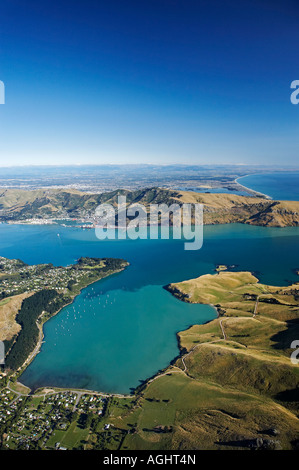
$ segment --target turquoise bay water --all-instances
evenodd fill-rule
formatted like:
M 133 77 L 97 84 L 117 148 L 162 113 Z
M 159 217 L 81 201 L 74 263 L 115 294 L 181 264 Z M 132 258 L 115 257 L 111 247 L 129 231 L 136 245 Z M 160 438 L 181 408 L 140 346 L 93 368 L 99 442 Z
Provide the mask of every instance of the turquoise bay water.
M 175 240 L 99 241 L 92 230 L 55 226 L 19 226 L 1 224 L 0 229 L 0 255 L 12 258 L 20 258 L 31 264 L 46 262 L 62 265 L 73 263 L 81 256 L 110 257 L 120 257 L 128 260 L 130 265 L 126 270 L 94 284 L 83 290 L 72 305 L 68 306 L 44 325 L 45 341 L 40 352 L 21 377 L 21 381 L 32 388 L 47 385 L 86 388 L 110 392 L 127 392 L 168 364 L 178 353 L 176 333 L 195 323 L 203 323 L 215 318 L 215 310 L 210 306 L 186 304 L 176 299 L 163 289 L 163 285 L 213 272 L 216 264 L 236 264 L 236 270 L 247 270 L 256 272 L 261 281 L 269 284 L 282 285 L 298 281 L 298 277 L 292 270 L 299 267 L 299 228 L 269 228 L 240 225 L 204 226 L 204 247 L 198 251 L 183 251 L 183 241 Z
M 275 200 L 286 200 L 299 201 L 299 172 L 286 172 L 284 173 L 258 174 L 245 176 L 245 177 L 238 178 L 238 182 L 248 188 L 269 196 Z

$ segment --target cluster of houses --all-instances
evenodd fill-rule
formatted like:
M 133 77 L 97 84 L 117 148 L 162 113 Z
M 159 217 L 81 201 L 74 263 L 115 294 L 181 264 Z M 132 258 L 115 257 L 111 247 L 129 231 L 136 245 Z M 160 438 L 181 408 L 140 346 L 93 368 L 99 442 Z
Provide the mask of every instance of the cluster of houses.
M 47 445 L 47 442 L 56 429 L 63 431 L 67 430 L 71 422 L 73 412 L 81 413 L 92 412 L 99 416 L 102 414 L 105 399 L 98 395 L 82 394 L 78 392 L 66 391 L 55 393 L 49 393 L 38 398 L 34 397 L 17 395 L 9 389 L 5 388 L 0 391 L 0 430 L 2 434 L 5 448 L 12 449 L 25 448 L 29 449 L 37 443 L 42 447 Z M 39 400 L 38 405 L 35 400 Z M 59 449 L 62 450 L 59 444 Z
M 65 290 L 68 286 L 69 281 L 74 281 L 74 283 L 79 283 L 86 275 L 86 271 L 82 270 L 74 269 L 71 267 L 54 267 L 50 265 L 31 265 L 20 266 L 18 260 L 10 260 L 0 257 L 0 273 L 5 274 L 6 277 L 0 278 L 0 291 L 4 293 L 6 296 L 19 294 L 28 291 L 32 291 L 47 288 L 52 288 L 59 291 Z

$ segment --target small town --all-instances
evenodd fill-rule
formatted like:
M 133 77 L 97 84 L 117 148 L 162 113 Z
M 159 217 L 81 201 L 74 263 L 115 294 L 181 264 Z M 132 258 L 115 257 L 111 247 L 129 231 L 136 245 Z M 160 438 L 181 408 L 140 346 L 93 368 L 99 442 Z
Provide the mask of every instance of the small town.
M 96 393 L 80 391 L 61 391 L 49 390 L 38 392 L 32 396 L 21 393 L 11 383 L 0 389 L 0 432 L 2 449 L 22 449 L 27 450 L 40 448 L 58 450 L 66 450 L 70 448 L 84 448 L 93 420 L 98 424 L 103 431 L 107 431 L 110 427 L 108 423 L 104 423 L 102 417 L 108 398 Z
M 1 257 L 0 258 L 0 274 L 2 274 L 0 280 L 0 293 L 2 290 L 2 298 L 12 295 L 21 294 L 19 293 L 34 291 L 46 288 L 54 288 L 59 291 L 64 291 L 72 284 L 80 283 L 85 276 L 86 278 L 86 271 L 72 268 L 72 266 L 66 267 L 54 267 L 53 265 L 49 264 L 34 265 L 30 266 L 23 263 L 18 260 L 11 260 Z

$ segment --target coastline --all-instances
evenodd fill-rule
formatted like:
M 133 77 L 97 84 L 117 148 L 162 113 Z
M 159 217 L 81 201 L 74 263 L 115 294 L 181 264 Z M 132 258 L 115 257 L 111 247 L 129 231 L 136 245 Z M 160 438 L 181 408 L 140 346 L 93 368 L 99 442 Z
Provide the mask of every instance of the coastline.
M 56 316 L 60 312 L 67 306 L 72 304 L 77 296 L 86 288 L 98 281 L 114 274 L 116 274 L 124 270 L 124 268 L 118 270 L 99 279 L 93 281 L 89 284 L 81 289 L 80 292 L 73 296 L 72 300 L 64 305 L 58 310 L 49 318 L 45 321 L 40 324 L 37 323 L 40 333 L 38 341 L 35 348 L 18 371 L 17 372 L 17 376 L 19 376 L 23 373 L 40 351 L 40 349 L 44 339 L 43 325 L 52 318 Z M 193 326 L 198 324 L 197 322 L 189 325 L 186 329 L 182 330 L 176 332 L 177 343 L 179 352 L 169 363 L 165 368 L 158 370 L 154 375 L 146 379 L 139 385 L 135 388 L 132 395 L 125 395 L 128 396 L 134 396 L 134 393 L 145 386 L 153 380 L 157 378 L 168 370 L 168 368 L 172 366 L 178 359 L 183 357 L 186 352 L 182 346 L 179 337 L 179 333 L 187 330 Z M 89 393 L 102 394 L 107 394 L 107 396 L 111 396 L 118 395 L 115 393 L 108 393 L 98 390 L 88 390 Z M 218 316 L 215 318 L 219 318 L 219 312 L 217 307 L 213 304 L 209 303 L 209 304 L 215 311 Z M 172 295 L 174 295 L 173 291 L 167 287 L 170 285 L 166 285 L 162 287 Z M 187 298 L 181 298 L 184 302 L 193 303 Z M 215 319 L 214 317 L 213 319 L 207 321 L 203 324 L 209 323 Z M 47 385 L 47 387 L 52 388 L 56 388 L 55 386 Z M 64 390 L 77 390 L 72 388 L 67 388 Z M 35 394 L 37 389 L 30 392 Z M 18 381 L 23 385 L 22 381 Z M 129 264 L 125 267 L 129 266 Z M 179 297 L 175 295 L 175 297 Z
M 27 359 L 28 363 L 25 361 L 21 368 L 22 372 L 27 368 L 39 352 L 44 338 L 43 329 L 43 324 L 58 314 L 62 309 L 71 304 L 72 304 L 77 296 L 80 295 L 81 291 L 99 280 L 111 275 L 116 274 L 124 270 L 126 268 L 123 268 L 105 276 L 99 279 L 93 281 L 89 284 L 81 289 L 80 292 L 75 295 L 69 303 L 67 303 L 62 307 L 43 323 L 37 325 L 41 332 L 38 343 L 36 347 L 32 353 Z M 151 377 L 147 379 L 140 385 L 133 390 L 137 390 L 139 387 L 148 383 L 154 378 L 158 378 L 161 374 L 161 372 L 165 372 L 176 360 L 184 355 L 184 351 L 180 343 L 178 335 L 179 331 L 176 334 L 178 342 L 179 354 L 173 358 L 167 366 L 163 369 L 158 371 Z M 216 310 L 218 316 L 219 318 L 219 313 L 217 307 L 212 304 L 208 304 Z M 95 390 L 93 391 L 87 390 L 90 392 L 97 394 L 102 393 L 106 393 Z M 109 396 L 116 396 L 115 392 L 110 394 L 106 394 Z M 198 323 L 196 323 L 189 326 L 186 330 Z M 208 320 L 206 324 L 214 320 Z M 68 390 L 76 390 L 74 389 L 65 389 Z M 132 394 L 127 396 L 133 396 Z M 55 388 L 50 386 L 48 387 Z
M 249 174 L 239 177 L 234 180 L 235 183 L 246 190 L 252 191 L 258 197 L 264 197 L 269 200 L 273 200 L 273 198 L 267 194 L 256 191 L 240 183 L 239 182 L 240 179 L 245 178 L 249 176 L 262 175 L 262 173 L 255 173 L 253 174 Z
M 201 370 L 194 369 L 192 359 L 202 354 L 208 355 L 218 354 L 213 343 L 219 343 L 219 347 L 223 349 L 219 360 L 225 360 L 223 367 L 230 367 L 229 359 L 233 356 L 233 361 L 252 359 L 251 355 L 246 353 L 246 345 L 242 349 L 235 346 L 243 343 L 242 336 L 246 339 L 247 335 L 240 335 L 240 341 L 230 336 L 228 324 L 221 319 L 216 305 L 210 303 L 218 317 L 207 321 L 199 326 L 205 325 L 217 320 L 220 328 L 216 338 L 201 337 L 202 334 L 212 334 L 199 328 L 198 327 L 195 338 L 191 332 L 191 338 L 186 341 L 188 337 L 188 329 L 193 326 L 197 328 L 198 322 L 175 334 L 180 352 L 167 366 L 145 380 L 129 394 L 115 393 L 110 393 L 87 389 L 55 387 L 47 386 L 37 388 L 31 397 L 47 400 L 59 392 L 74 393 L 73 404 L 73 410 L 76 410 L 76 405 L 84 394 L 88 397 L 84 400 L 89 400 L 88 396 L 101 397 L 107 400 L 107 406 L 116 406 L 117 412 L 126 406 L 129 410 L 123 415 L 114 414 L 110 408 L 101 423 L 101 429 L 109 425 L 114 429 L 126 434 L 130 428 L 131 418 L 136 410 L 140 408 L 149 412 L 148 403 L 154 402 L 153 405 L 162 416 L 166 406 L 176 410 L 181 405 L 176 400 L 175 390 L 178 390 L 188 394 L 183 398 L 188 402 L 190 389 L 196 390 L 198 407 L 205 417 L 205 411 L 211 409 L 210 398 L 206 399 L 206 392 L 215 393 L 216 402 L 212 409 L 216 425 L 227 427 L 227 417 L 231 420 L 237 420 L 237 432 L 244 434 L 244 439 L 240 441 L 240 445 L 248 449 L 248 442 L 254 442 L 255 436 L 265 435 L 265 443 L 268 438 L 267 428 L 260 428 L 258 423 L 251 427 L 251 421 L 247 422 L 247 414 L 243 418 L 242 411 L 246 412 L 246 406 L 256 405 L 258 412 L 261 411 L 262 419 L 270 419 L 276 430 L 276 423 L 291 418 L 294 420 L 285 427 L 278 426 L 282 446 L 288 448 L 296 432 L 296 425 L 294 430 L 295 417 L 293 410 L 276 401 L 267 391 L 251 390 L 251 385 L 247 387 L 246 372 L 244 378 L 244 385 L 241 379 L 236 388 L 224 379 L 224 383 L 217 381 L 217 377 L 210 377 L 208 366 L 203 370 L 203 378 L 201 379 Z M 143 414 L 136 418 L 136 428 L 152 430 L 169 429 L 173 430 L 180 421 L 173 417 L 170 422 L 158 421 L 159 427 L 155 419 L 155 413 L 149 426 L 144 426 L 144 419 Z M 280 374 L 281 364 L 286 365 L 288 358 L 282 358 L 273 365 Z M 18 395 L 18 383 L 14 384 L 8 383 L 7 388 Z M 268 356 L 264 356 L 264 347 L 259 364 L 261 368 L 265 359 L 269 362 Z M 256 308 L 251 312 L 253 316 L 263 314 Z M 239 370 L 239 362 L 231 369 L 232 373 Z M 209 412 L 206 423 L 210 425 L 211 415 Z M 280 390 L 278 377 L 275 392 Z M 237 401 L 239 396 L 244 400 L 244 404 Z M 19 395 L 26 396 L 26 392 L 20 390 Z M 119 427 L 119 418 L 123 419 L 124 415 L 124 420 Z M 190 402 L 186 408 L 190 408 L 194 402 Z M 174 390 L 173 395 L 169 394 L 168 390 Z M 209 441 L 205 448 L 211 448 Z M 211 342 L 212 348 L 205 346 Z M 224 316 L 225 320 L 234 317 Z M 246 316 L 245 321 L 249 322 L 249 317 Z M 233 346 L 226 343 L 233 341 Z M 294 433 L 287 439 L 290 432 Z M 130 446 L 130 440 L 125 443 Z M 115 398 L 116 402 L 109 401 Z M 132 403 L 125 400 L 134 400 Z M 263 407 L 265 402 L 268 408 Z M 232 433 L 236 430 L 233 426 Z M 200 363 L 206 363 L 203 359 Z M 216 278 L 220 275 L 214 274 Z M 251 440 L 245 439 L 249 436 Z M 258 359 L 253 355 L 254 360 Z M 187 335 L 183 335 L 185 330 Z M 227 355 L 223 352 L 227 351 Z M 253 365 L 249 362 L 249 366 Z
M 201 324 L 197 323 L 191 324 L 189 325 L 183 330 L 178 331 L 175 333 L 179 352 L 170 362 L 169 364 L 162 369 L 159 370 L 153 375 L 144 380 L 141 384 L 137 386 L 134 390 L 135 393 L 138 393 L 145 389 L 147 385 L 148 385 L 155 380 L 169 373 L 170 375 L 172 372 L 171 367 L 173 367 L 177 360 L 184 359 L 186 355 L 189 355 L 191 351 L 188 352 L 182 345 L 179 334 L 190 329 L 191 328 L 196 325 L 204 325 L 209 323 L 220 317 L 219 312 L 216 306 L 212 304 L 207 304 L 215 310 L 216 314 L 216 318 L 211 319 Z M 167 285 L 162 287 L 173 296 L 176 298 L 179 298 L 171 292 L 172 291 L 167 289 Z M 191 303 L 186 300 L 179 299 L 187 303 Z
M 17 379 L 17 383 L 31 390 L 28 394 L 39 397 L 38 393 L 45 389 L 52 389 L 56 393 L 59 391 L 65 391 L 97 395 L 107 397 L 132 398 L 144 389 L 148 384 L 167 373 L 168 369 L 172 367 L 178 359 L 183 359 L 185 355 L 190 353 L 182 347 L 179 335 L 182 331 L 186 331 L 195 325 L 200 323 L 195 323 L 187 326 L 186 329 L 175 332 L 179 352 L 163 369 L 159 369 L 155 374 L 145 379 L 139 385 L 132 389 L 132 393 L 130 394 L 112 393 L 96 390 L 73 388 L 66 388 L 53 386 L 49 385 L 32 390 L 32 389 Z M 72 304 L 77 296 L 86 288 L 105 277 L 94 281 L 80 290 L 80 292 L 73 297 L 72 301 L 63 306 L 48 319 L 41 324 L 36 323 L 40 333 L 38 342 L 34 350 L 26 360 L 22 366 L 17 372 L 19 377 L 24 372 L 40 351 L 41 346 L 44 338 L 43 325 L 48 321 L 55 317 L 59 313 L 67 306 Z M 208 304 L 216 311 L 216 317 L 203 323 L 203 324 L 207 324 L 219 317 L 219 313 L 217 307 L 212 304 Z M 172 295 L 174 294 L 168 290 L 166 285 L 162 287 Z M 126 268 L 123 268 L 110 275 L 116 274 L 124 270 Z M 49 393 L 45 392 L 44 396 Z M 172 373 L 170 369 L 168 373 Z M 108 275 L 104 277 L 111 276 Z
M 39 331 L 39 335 L 38 340 L 34 349 L 33 350 L 23 363 L 10 377 L 15 377 L 20 384 L 25 387 L 30 388 L 19 380 L 18 379 L 23 373 L 31 363 L 40 351 L 44 338 L 44 331 L 43 327 L 45 323 L 46 323 L 56 316 L 66 307 L 72 304 L 85 288 L 87 288 L 97 282 L 108 277 L 121 272 L 128 267 L 130 263 L 128 261 L 127 265 L 123 268 L 107 274 L 98 279 L 94 280 L 87 285 L 81 288 L 79 292 L 74 295 L 71 299 L 71 301 L 65 304 L 55 312 L 47 319 L 39 323 L 39 321 L 43 316 L 44 311 L 37 320 L 36 325 Z M 29 393 L 33 392 L 34 395 L 35 393 L 31 388 Z M 51 386 L 47 386 L 51 388 L 56 388 Z M 93 393 L 101 393 L 96 391 Z M 72 389 L 65 389 L 68 390 L 74 390 Z

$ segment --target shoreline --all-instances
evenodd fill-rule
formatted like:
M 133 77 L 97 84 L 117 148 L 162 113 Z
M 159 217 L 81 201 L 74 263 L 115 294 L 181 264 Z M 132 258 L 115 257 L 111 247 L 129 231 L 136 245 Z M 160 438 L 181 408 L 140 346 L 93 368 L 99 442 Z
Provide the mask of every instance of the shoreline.
M 31 390 L 26 396 L 40 396 L 35 394 L 45 389 L 50 389 L 54 391 L 51 393 L 58 393 L 59 391 L 66 392 L 82 393 L 89 394 L 98 395 L 106 397 L 133 398 L 154 380 L 165 374 L 168 369 L 179 359 L 183 358 L 186 354 L 190 354 L 181 346 L 179 335 L 182 331 L 186 331 L 195 325 L 199 324 L 201 323 L 195 323 L 187 326 L 186 329 L 175 332 L 179 352 L 163 369 L 159 369 L 155 374 L 147 378 L 134 388 L 132 388 L 133 392 L 130 394 L 114 392 L 106 392 L 98 390 L 83 389 L 77 388 L 68 388 L 46 385 L 33 390 L 22 382 L 17 378 L 16 382 Z M 44 336 L 43 329 L 43 325 L 48 321 L 55 317 L 59 313 L 67 306 L 72 304 L 77 296 L 80 295 L 81 291 L 96 282 L 98 282 L 98 279 L 85 287 L 73 298 L 71 302 L 65 305 L 55 313 L 50 318 L 40 325 L 37 324 L 41 334 L 39 341 L 32 354 L 32 358 L 30 355 L 30 362 L 26 364 L 27 359 L 23 365 L 21 375 L 24 372 L 40 351 L 40 348 L 43 342 Z M 215 311 L 216 317 L 201 324 L 207 324 L 216 319 L 219 318 L 219 313 L 217 308 L 214 304 L 209 304 Z M 166 290 L 172 295 L 174 293 L 167 289 L 167 285 L 161 287 Z M 123 271 L 125 268 L 117 271 L 113 274 Z M 46 392 L 43 395 L 50 393 Z M 100 280 L 105 278 L 101 278 Z M 171 373 L 170 369 L 169 373 Z
M 40 351 L 41 346 L 44 338 L 43 326 L 46 322 L 50 320 L 63 310 L 67 306 L 72 304 L 77 296 L 86 288 L 98 281 L 114 274 L 116 274 L 124 270 L 126 268 L 122 268 L 110 274 L 99 279 L 93 281 L 89 284 L 81 289 L 80 292 L 75 295 L 70 302 L 66 304 L 62 307 L 43 323 L 37 325 L 41 333 L 37 344 L 33 351 L 21 367 L 21 371 L 20 375 L 23 373 Z M 176 335 L 178 342 L 179 354 L 173 358 L 170 362 L 162 371 L 162 372 L 168 369 L 172 365 L 174 361 L 183 356 L 184 352 L 181 347 L 180 342 L 178 336 L 179 330 Z M 154 378 L 158 378 L 161 374 L 161 370 L 160 370 L 152 376 L 144 380 L 144 382 L 132 390 L 138 391 L 139 387 L 143 387 L 148 383 Z M 92 390 L 87 390 L 87 392 L 97 394 L 105 394 L 108 396 L 116 396 L 116 393 L 110 393 L 102 392 L 98 390 L 90 391 Z M 213 307 L 217 313 L 218 318 L 220 314 L 214 304 L 208 304 Z M 198 323 L 194 323 L 194 325 L 187 326 L 186 330 L 193 326 Z M 72 388 L 67 388 L 64 390 L 77 390 Z M 49 384 L 48 388 L 57 388 L 50 385 Z M 31 391 L 31 393 L 35 394 L 37 389 L 35 391 Z M 135 395 L 130 395 L 130 394 L 125 396 L 131 397 Z M 208 320 L 206 324 L 214 320 Z M 27 386 L 21 382 L 19 382 L 23 385 Z M 129 267 L 129 262 L 128 264 L 126 267 Z M 174 294 L 170 291 L 171 295 Z
M 92 229 L 96 228 L 94 222 L 87 220 L 81 217 L 76 218 L 58 217 L 53 218 L 48 216 L 37 217 L 33 216 L 32 218 L 14 220 L 8 219 L 0 221 L 0 224 L 30 226 L 49 226 L 69 228 Z M 201 186 L 202 189 L 218 189 L 220 192 L 216 191 L 208 194 L 218 194 L 231 196 L 232 194 L 236 196 L 245 198 L 252 197 L 250 198 L 261 197 L 268 200 L 273 200 L 270 196 L 247 187 L 238 182 L 238 180 L 247 176 L 251 176 L 255 174 L 248 174 L 236 177 L 230 184 L 238 186 L 236 188 L 226 193 L 221 192 L 223 188 L 227 189 L 225 185 L 217 188 Z M 193 189 L 189 191 L 184 189 L 182 190 L 174 190 L 179 192 L 182 191 L 188 193 L 195 193 L 199 195 L 205 194 L 205 192 L 200 191 L 198 192 Z M 65 224 L 60 222 L 66 221 L 67 222 L 74 222 L 76 219 L 76 223 Z M 118 226 L 114 226 L 110 228 L 116 229 L 123 228 Z M 247 194 L 237 194 L 242 191 Z M 174 191 L 169 188 L 165 190 Z M 166 188 L 157 188 L 163 190 Z M 149 224 L 145 225 L 149 227 Z
M 95 283 L 100 281 L 108 277 L 121 272 L 131 264 L 127 261 L 128 265 L 110 274 L 108 274 L 98 279 L 93 281 L 87 285 L 81 288 L 79 292 L 72 297 L 71 301 L 62 306 L 62 307 L 51 315 L 52 316 L 39 324 L 39 320 L 42 319 L 43 312 L 40 316 L 36 321 L 36 325 L 39 331 L 39 337 L 36 345 L 33 350 L 23 363 L 21 367 L 10 376 L 7 377 L 15 377 L 18 383 L 27 388 L 31 390 L 28 395 L 35 395 L 35 393 L 38 388 L 34 391 L 28 386 L 23 383 L 19 380 L 20 377 L 25 371 L 40 352 L 43 343 L 44 337 L 44 330 L 43 326 L 49 321 L 56 316 L 66 307 L 72 304 L 85 288 L 87 288 Z M 43 387 L 46 388 L 57 388 L 51 385 Z M 100 393 L 102 392 L 96 391 L 94 393 Z M 67 390 L 74 390 L 72 389 L 64 389 Z
M 234 180 L 234 184 L 235 183 L 246 190 L 252 191 L 254 193 L 259 197 L 263 196 L 265 198 L 269 200 L 274 200 L 272 197 L 264 193 L 259 192 L 252 189 L 240 183 L 239 182 L 240 179 L 245 178 L 249 176 L 262 175 L 263 173 L 256 173 L 252 174 L 248 174 L 240 177 L 238 177 Z

